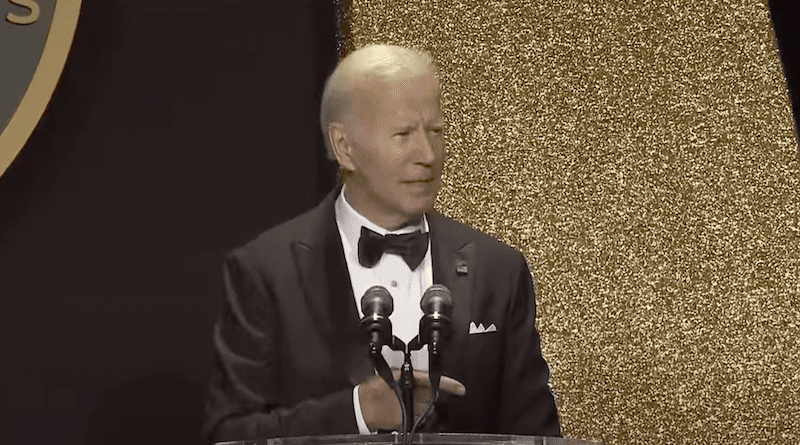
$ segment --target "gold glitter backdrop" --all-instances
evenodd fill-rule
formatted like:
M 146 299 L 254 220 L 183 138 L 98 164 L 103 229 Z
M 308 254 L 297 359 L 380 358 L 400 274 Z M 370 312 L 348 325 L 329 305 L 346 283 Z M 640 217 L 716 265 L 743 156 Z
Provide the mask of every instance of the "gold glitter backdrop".
M 438 208 L 446 214 L 500 238 L 524 251 L 538 280 L 539 325 L 566 436 L 603 441 L 608 444 L 786 444 L 800 441 L 800 183 L 797 143 L 785 84 L 765 0 L 633 0 L 399 1 L 355 0 L 343 3 L 343 51 L 370 43 L 394 43 L 425 49 L 433 55 L 442 72 L 448 156 Z

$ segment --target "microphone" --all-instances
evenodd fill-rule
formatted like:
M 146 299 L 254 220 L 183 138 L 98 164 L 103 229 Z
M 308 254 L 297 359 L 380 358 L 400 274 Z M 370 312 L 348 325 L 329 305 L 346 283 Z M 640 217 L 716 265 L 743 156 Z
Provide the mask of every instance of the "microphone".
M 453 301 L 450 290 L 446 286 L 439 284 L 434 284 L 425 291 L 421 299 L 420 306 L 424 313 L 420 321 L 418 340 L 418 349 L 422 345 L 428 344 L 429 376 L 432 393 L 430 404 L 423 414 L 412 426 L 409 436 L 412 436 L 419 426 L 428 416 L 434 407 L 434 403 L 438 400 L 442 369 L 440 345 L 449 338 L 451 329 L 451 318 L 453 307 Z
M 364 315 L 360 322 L 362 327 L 370 336 L 370 354 L 374 356 L 381 353 L 382 344 L 391 344 L 393 336 L 391 322 L 389 318 L 393 311 L 393 299 L 388 290 L 382 286 L 377 285 L 369 288 L 362 297 L 361 302 L 361 308 Z
M 450 337 L 451 323 L 451 318 L 453 307 L 453 301 L 450 290 L 446 286 L 439 284 L 434 284 L 425 291 L 422 297 L 420 305 L 424 313 L 423 317 L 420 321 L 419 338 L 420 343 L 429 345 L 428 351 L 431 358 L 438 358 L 439 352 L 439 345 Z
M 367 289 L 361 300 L 361 309 L 364 316 L 361 320 L 361 327 L 369 334 L 370 348 L 370 357 L 379 376 L 393 389 L 401 408 L 401 417 L 404 432 L 407 427 L 407 409 L 402 397 L 401 391 L 394 379 L 392 372 L 381 353 L 382 346 L 385 344 L 396 350 L 401 342 L 393 337 L 391 322 L 389 318 L 393 311 L 393 298 L 386 288 L 378 284 Z M 404 350 L 406 345 L 402 344 Z

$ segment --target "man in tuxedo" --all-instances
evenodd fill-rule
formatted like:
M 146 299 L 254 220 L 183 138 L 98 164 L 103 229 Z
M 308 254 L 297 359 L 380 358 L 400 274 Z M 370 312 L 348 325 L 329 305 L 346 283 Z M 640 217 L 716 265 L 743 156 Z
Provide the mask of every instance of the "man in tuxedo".
M 532 279 L 523 255 L 505 244 L 433 211 L 445 155 L 439 81 L 429 56 L 398 46 L 374 45 L 357 50 L 341 61 L 326 84 L 320 118 L 330 156 L 341 166 L 342 184 L 314 209 L 263 233 L 250 243 L 231 252 L 224 261 L 224 307 L 214 331 L 215 361 L 206 409 L 205 435 L 218 441 L 266 437 L 365 433 L 400 428 L 401 412 L 395 394 L 375 372 L 368 355 L 368 338 L 359 325 L 359 299 L 370 286 L 381 285 L 390 291 L 395 304 L 391 319 L 395 335 L 407 343 L 418 333 L 421 295 L 435 282 L 451 289 L 453 304 L 450 339 L 442 348 L 442 393 L 425 431 L 472 432 L 560 436 L 560 426 L 549 382 L 549 369 L 541 354 Z M 416 373 L 417 399 L 430 398 L 426 372 Z M 415 369 L 427 370 L 427 348 L 413 355 Z M 402 362 L 402 356 L 384 350 L 385 359 L 396 369 Z

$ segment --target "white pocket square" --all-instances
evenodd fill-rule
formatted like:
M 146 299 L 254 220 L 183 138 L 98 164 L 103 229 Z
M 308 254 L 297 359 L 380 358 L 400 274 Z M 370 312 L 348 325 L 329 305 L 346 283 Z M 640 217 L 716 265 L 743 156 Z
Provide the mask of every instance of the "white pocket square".
M 476 326 L 475 322 L 471 322 L 469 326 L 469 334 L 479 334 L 493 332 L 497 331 L 495 324 L 491 324 L 487 327 L 484 327 L 483 323 L 481 323 Z

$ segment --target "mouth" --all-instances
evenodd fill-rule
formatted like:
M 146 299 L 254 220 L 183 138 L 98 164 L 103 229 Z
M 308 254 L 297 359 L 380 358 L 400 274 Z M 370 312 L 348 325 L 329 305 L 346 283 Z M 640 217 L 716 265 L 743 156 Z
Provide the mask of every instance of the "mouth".
M 435 193 L 438 188 L 434 185 L 435 181 L 435 178 L 428 178 L 424 179 L 407 181 L 403 181 L 404 185 L 408 191 L 416 196 L 424 196 L 428 197 L 435 194 Z
M 430 178 L 413 180 L 405 181 L 402 182 L 409 184 L 421 184 L 430 183 L 434 181 L 433 177 Z

